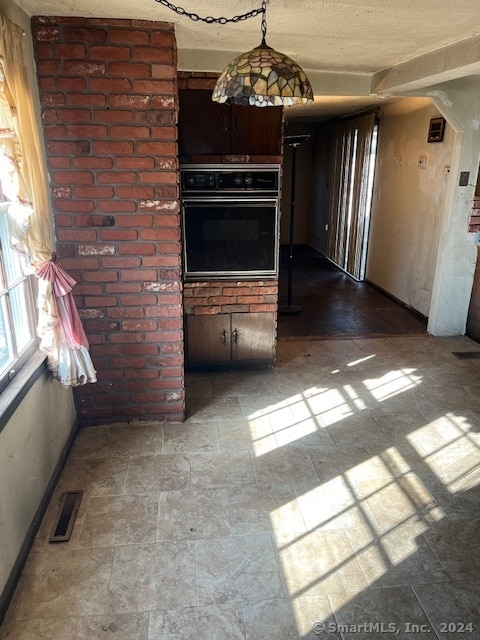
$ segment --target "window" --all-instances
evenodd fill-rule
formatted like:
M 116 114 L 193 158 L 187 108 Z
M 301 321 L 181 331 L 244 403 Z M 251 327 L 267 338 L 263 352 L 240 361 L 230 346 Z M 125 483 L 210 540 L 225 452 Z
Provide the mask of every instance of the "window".
M 9 241 L 7 218 L 8 202 L 0 202 L 0 393 L 26 361 L 37 349 L 37 344 L 35 336 L 35 307 L 32 286 L 32 276 L 26 276 L 23 272 L 20 258 L 10 246 Z
M 33 280 L 26 274 L 35 270 L 35 282 L 41 301 L 38 311 L 39 320 L 37 330 L 39 349 L 47 354 L 47 367 L 65 388 L 96 381 L 96 373 L 88 351 L 88 341 L 84 332 L 71 290 L 75 282 L 55 261 L 46 172 L 39 151 L 42 147 L 30 89 L 25 58 L 23 30 L 0 13 L 0 254 L 0 391 L 15 374 L 23 363 L 36 348 L 35 327 L 35 308 L 32 294 Z M 28 268 L 23 270 L 22 259 Z
M 0 109 L 0 393 L 4 389 L 21 367 L 38 348 L 35 332 L 36 316 L 36 307 L 34 302 L 33 275 L 28 275 L 22 264 L 22 257 L 11 246 L 8 220 L 9 210 L 12 204 L 10 193 L 13 174 L 15 170 L 10 151 L 15 143 L 14 134 L 5 114 L 5 110 Z

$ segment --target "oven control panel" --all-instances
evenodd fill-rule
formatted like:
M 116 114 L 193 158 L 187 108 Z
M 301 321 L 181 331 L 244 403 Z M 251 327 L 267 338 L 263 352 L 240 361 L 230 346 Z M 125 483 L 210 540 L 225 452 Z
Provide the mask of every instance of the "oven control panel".
M 266 193 L 270 195 L 277 195 L 279 191 L 279 165 L 243 165 L 239 166 L 211 165 L 186 165 L 181 168 L 181 183 L 183 195 L 188 193 L 217 194 L 221 192 L 235 193 L 244 192 Z

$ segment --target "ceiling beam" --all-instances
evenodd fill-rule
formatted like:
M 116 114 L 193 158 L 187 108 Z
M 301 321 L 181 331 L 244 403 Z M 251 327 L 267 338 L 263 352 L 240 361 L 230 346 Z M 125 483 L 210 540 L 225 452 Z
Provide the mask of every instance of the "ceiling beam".
M 469 38 L 411 59 L 375 73 L 372 77 L 371 92 L 376 94 L 395 95 L 400 95 L 406 92 L 414 91 L 437 84 L 449 81 L 460 77 L 464 77 L 480 73 L 480 35 Z
M 370 94 L 371 74 L 336 72 L 317 71 L 304 68 L 311 84 L 314 94 L 320 96 L 367 96 Z M 219 73 L 236 57 L 243 52 L 190 49 L 178 47 L 178 70 L 183 71 L 215 72 Z

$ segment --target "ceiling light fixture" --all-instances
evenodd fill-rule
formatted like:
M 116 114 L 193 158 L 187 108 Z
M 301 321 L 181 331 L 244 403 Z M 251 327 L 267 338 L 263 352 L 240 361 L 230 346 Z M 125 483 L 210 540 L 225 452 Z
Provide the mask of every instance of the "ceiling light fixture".
M 225 68 L 218 80 L 212 95 L 212 100 L 222 103 L 227 102 L 257 106 L 290 106 L 294 104 L 313 102 L 313 92 L 309 81 L 303 69 L 287 55 L 276 51 L 266 44 L 266 0 L 262 1 L 262 41 L 260 45 L 252 50 L 237 57 Z
M 259 46 L 239 56 L 230 62 L 221 74 L 212 93 L 212 100 L 221 103 L 233 103 L 260 107 L 271 106 L 290 106 L 296 104 L 305 104 L 313 101 L 313 89 L 303 69 L 287 55 L 276 51 L 266 44 L 266 10 L 267 0 L 262 0 L 262 7 L 231 19 L 210 17 L 204 18 L 173 5 L 167 0 L 155 0 L 179 14 L 184 15 L 195 21 L 224 24 L 244 20 L 262 14 L 262 41 Z

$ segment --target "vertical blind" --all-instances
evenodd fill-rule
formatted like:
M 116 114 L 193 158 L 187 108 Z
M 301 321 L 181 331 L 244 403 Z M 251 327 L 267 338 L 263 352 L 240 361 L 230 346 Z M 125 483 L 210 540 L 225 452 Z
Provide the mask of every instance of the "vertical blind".
M 364 280 L 366 247 L 373 181 L 376 134 L 375 113 L 370 113 L 341 123 L 336 126 L 333 137 L 330 177 L 329 228 L 327 255 L 332 261 L 358 280 Z

